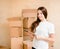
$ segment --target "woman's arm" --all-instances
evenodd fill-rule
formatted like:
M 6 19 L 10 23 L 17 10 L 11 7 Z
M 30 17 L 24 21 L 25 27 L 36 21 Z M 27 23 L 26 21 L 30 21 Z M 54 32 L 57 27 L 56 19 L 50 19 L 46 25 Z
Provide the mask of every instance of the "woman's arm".
M 28 32 L 28 34 L 32 40 L 35 36 L 35 34 L 33 32 Z
M 51 35 L 50 33 L 48 38 L 46 37 L 41 37 L 39 36 L 35 38 L 38 40 L 44 40 L 45 41 L 54 43 L 55 39 L 54 41 L 55 36 L 52 32 Z

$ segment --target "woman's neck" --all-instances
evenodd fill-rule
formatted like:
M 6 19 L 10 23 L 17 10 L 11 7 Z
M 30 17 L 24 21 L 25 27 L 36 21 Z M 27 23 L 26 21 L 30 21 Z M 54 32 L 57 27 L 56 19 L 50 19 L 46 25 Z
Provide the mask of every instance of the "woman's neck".
M 47 19 L 43 19 L 43 20 L 40 21 L 42 22 L 47 21 L 45 20 Z

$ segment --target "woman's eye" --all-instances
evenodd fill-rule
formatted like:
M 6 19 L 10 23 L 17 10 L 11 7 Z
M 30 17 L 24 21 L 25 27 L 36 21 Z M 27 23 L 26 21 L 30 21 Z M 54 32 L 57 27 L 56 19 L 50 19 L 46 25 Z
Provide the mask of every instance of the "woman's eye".
M 42 15 L 42 13 L 37 13 L 37 15 Z

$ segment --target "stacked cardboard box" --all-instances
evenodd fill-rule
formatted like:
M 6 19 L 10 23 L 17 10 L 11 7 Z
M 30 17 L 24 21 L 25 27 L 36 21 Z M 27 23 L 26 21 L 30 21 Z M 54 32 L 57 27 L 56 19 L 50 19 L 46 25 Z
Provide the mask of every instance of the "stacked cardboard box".
M 10 32 L 11 40 L 11 49 L 23 49 L 23 21 L 21 17 L 11 17 L 13 18 L 8 18 L 8 23 Z
M 30 28 L 24 28 L 23 33 L 23 40 L 32 40 L 31 35 L 30 37 L 31 33 Z
M 35 9 L 23 9 L 22 12 L 22 16 L 25 17 L 36 17 L 37 15 L 37 10 Z
M 23 49 L 31 49 L 31 47 L 28 47 L 31 46 L 30 42 L 24 42 L 22 43 L 23 39 L 30 40 L 31 38 L 28 36 L 28 34 L 30 30 L 30 26 L 31 26 L 31 24 L 36 20 L 37 13 L 36 12 L 38 11 L 36 9 L 25 9 L 22 11 L 22 15 L 23 17 L 13 17 L 13 18 L 8 18 L 9 29 L 10 28 L 10 36 L 11 36 L 11 49 L 22 49 L 23 48 Z M 26 45 L 26 46 L 22 47 L 23 44 Z M 23 39 L 19 38 L 22 37 Z M 27 44 L 24 44 L 27 43 Z M 30 45 L 29 44 L 30 44 Z M 26 47 L 27 46 L 27 47 Z
M 18 27 L 20 28 L 15 27 L 11 27 L 10 30 L 10 36 L 13 37 L 22 37 L 23 35 L 23 28 Z
M 18 38 L 15 37 L 13 38 L 11 38 L 11 49 L 23 49 L 23 37 L 16 37 Z
M 24 41 L 23 40 L 23 45 L 24 49 L 32 49 L 32 41 L 26 41 L 28 40 Z
M 13 37 L 19 37 L 23 36 L 23 22 L 21 17 L 15 17 L 11 18 L 8 18 L 8 22 L 10 30 L 10 36 Z
M 28 34 L 30 30 L 31 24 L 36 20 L 37 14 L 36 12 L 38 11 L 35 9 L 23 9 L 22 15 L 23 17 L 23 31 L 24 29 L 23 34 L 23 39 L 26 40 L 31 40 L 30 36 L 28 36 Z
M 36 20 L 36 17 L 24 17 L 23 22 L 23 27 L 26 28 L 30 28 L 32 23 Z

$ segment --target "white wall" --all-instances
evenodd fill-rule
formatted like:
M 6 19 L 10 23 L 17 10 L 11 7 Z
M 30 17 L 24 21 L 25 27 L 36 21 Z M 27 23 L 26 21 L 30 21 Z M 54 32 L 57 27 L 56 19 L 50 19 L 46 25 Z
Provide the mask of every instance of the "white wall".
M 6 46 L 6 48 L 9 48 L 10 46 L 10 38 L 9 31 L 6 21 L 7 23 L 6 18 L 8 18 L 8 16 L 9 16 L 11 12 L 10 8 L 11 6 L 10 5 L 10 1 L 6 0 L 0 0 L 0 46 Z
M 60 37 L 59 39 L 60 33 L 60 22 L 59 24 L 60 20 L 60 0 L 53 0 L 55 1 L 51 1 L 49 6 L 50 6 L 49 12 L 50 16 L 49 14 L 49 20 L 55 24 L 55 34 L 56 32 L 55 40 L 55 44 L 54 49 L 60 49 Z

